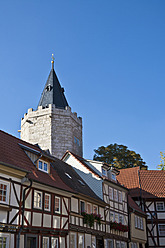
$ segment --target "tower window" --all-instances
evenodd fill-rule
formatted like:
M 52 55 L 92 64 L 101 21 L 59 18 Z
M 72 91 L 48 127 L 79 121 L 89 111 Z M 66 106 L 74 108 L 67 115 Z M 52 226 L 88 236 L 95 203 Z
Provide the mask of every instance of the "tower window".
M 51 91 L 52 87 L 50 84 L 48 86 L 47 84 L 46 91 Z
M 80 142 L 78 138 L 76 137 L 74 137 L 74 143 L 79 146 L 80 146 Z

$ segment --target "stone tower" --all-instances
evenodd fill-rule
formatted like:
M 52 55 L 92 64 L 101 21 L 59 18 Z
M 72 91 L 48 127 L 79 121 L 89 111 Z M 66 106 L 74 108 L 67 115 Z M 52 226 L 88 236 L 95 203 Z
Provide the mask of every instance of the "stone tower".
M 54 59 L 51 60 L 52 68 L 49 75 L 40 99 L 37 110 L 34 111 L 31 107 L 28 111 L 24 116 L 21 121 L 21 139 L 34 144 L 38 144 L 43 150 L 49 150 L 51 154 L 56 157 L 61 158 L 67 150 L 68 150 L 80 156 L 84 155 L 83 154 L 82 149 L 82 117 L 77 117 L 77 113 L 71 111 L 71 109 L 69 106 L 64 94 L 64 90 L 61 86 L 54 70 Z

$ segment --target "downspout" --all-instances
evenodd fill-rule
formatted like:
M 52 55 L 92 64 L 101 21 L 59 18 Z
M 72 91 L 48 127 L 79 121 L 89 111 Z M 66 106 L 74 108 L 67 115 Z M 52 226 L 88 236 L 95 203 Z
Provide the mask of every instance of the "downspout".
M 16 248 L 19 248 L 20 246 L 20 236 L 22 231 L 24 227 L 24 220 L 25 206 L 25 196 L 26 192 L 30 187 L 31 189 L 32 184 L 32 180 L 30 179 L 29 178 L 30 184 L 30 185 L 26 187 L 23 191 L 23 195 L 22 208 L 22 221 L 21 226 L 18 233 L 17 238 L 17 243 Z

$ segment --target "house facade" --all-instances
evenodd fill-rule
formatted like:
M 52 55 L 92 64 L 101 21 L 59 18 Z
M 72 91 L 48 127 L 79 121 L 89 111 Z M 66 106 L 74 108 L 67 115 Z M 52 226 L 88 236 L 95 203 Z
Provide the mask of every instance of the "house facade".
M 129 189 L 132 198 L 145 213 L 147 216 L 147 247 L 151 248 L 156 247 L 162 248 L 165 247 L 165 171 L 147 170 L 142 170 L 138 167 L 134 168 L 124 169 L 120 171 L 120 173 L 117 177 L 118 181 L 122 184 Z
M 122 248 L 127 247 L 128 240 L 128 202 L 127 200 L 128 190 L 117 183 L 116 178 L 118 171 L 114 168 L 104 163 L 99 162 L 90 160 L 85 160 L 85 159 L 74 154 L 68 151 L 67 151 L 63 157 L 63 161 L 67 163 L 72 166 L 79 175 L 99 197 L 103 199 L 107 205 L 105 209 L 106 227 L 106 233 L 104 237 L 104 247 L 111 247 Z

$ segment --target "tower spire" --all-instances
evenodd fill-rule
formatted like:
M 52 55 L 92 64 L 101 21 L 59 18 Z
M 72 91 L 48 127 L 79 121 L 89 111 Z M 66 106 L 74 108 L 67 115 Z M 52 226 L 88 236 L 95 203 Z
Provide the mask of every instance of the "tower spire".
M 54 54 L 52 54 L 52 58 L 51 62 L 52 66 L 52 69 L 54 69 Z

